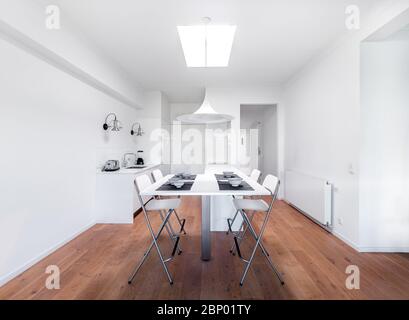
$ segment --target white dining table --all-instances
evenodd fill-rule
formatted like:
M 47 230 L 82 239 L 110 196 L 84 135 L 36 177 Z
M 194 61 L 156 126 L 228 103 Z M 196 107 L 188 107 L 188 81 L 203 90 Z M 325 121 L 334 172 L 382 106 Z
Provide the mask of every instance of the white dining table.
M 215 206 L 211 205 L 213 200 L 217 197 L 224 196 L 232 201 L 232 196 L 238 197 L 247 196 L 259 196 L 270 195 L 270 192 L 260 184 L 254 181 L 240 171 L 238 170 L 234 170 L 235 174 L 243 178 L 254 190 L 242 190 L 239 188 L 232 190 L 220 190 L 215 174 L 219 174 L 223 173 L 212 170 L 205 173 L 197 175 L 190 190 L 169 190 L 164 191 L 156 190 L 159 188 L 169 180 L 174 175 L 168 175 L 141 191 L 141 196 L 201 196 L 201 204 L 202 208 L 201 213 L 202 217 L 201 222 L 201 259 L 207 261 L 211 259 L 211 211 Z

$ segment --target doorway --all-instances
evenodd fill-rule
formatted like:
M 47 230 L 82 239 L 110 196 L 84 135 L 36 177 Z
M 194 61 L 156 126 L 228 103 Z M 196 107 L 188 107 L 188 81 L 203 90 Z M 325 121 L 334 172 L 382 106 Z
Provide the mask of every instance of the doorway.
M 244 104 L 240 106 L 240 164 L 240 169 L 248 175 L 253 169 L 257 169 L 261 171 L 263 176 L 270 174 L 278 176 L 278 135 L 277 112 L 277 105 L 270 105 Z

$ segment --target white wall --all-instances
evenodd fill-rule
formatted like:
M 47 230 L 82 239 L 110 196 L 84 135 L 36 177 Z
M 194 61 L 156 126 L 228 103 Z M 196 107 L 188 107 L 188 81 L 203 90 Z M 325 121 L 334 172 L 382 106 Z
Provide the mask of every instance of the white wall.
M 172 124 L 174 120 L 176 122 L 176 118 L 181 115 L 195 112 L 200 106 L 200 103 L 170 103 L 170 120 Z
M 170 104 L 166 95 L 162 93 L 161 112 L 161 126 L 163 131 L 162 142 L 162 164 L 161 169 L 164 174 L 169 174 L 170 172 L 171 145 L 171 109 Z
M 94 207 L 96 171 L 107 159 L 121 159 L 125 152 L 135 152 L 139 149 L 145 149 L 147 163 L 157 163 L 161 160 L 148 157 L 152 148 L 151 133 L 161 126 L 162 108 L 162 96 L 160 92 L 142 92 L 124 73 L 98 52 L 87 39 L 80 39 L 63 16 L 61 30 L 51 31 L 44 28 L 45 8 L 34 1 L 15 0 L 0 2 L 0 104 L 1 118 L 4 123 L 0 128 L 1 167 L 8 169 L 2 171 L 0 182 L 1 199 L 0 204 L 0 285 L 13 277 L 79 233 L 91 226 L 95 220 Z M 83 82 L 74 74 L 67 73 L 43 56 L 38 55 L 34 48 L 43 48 L 41 52 L 52 52 L 99 82 L 129 102 L 144 106 L 146 110 L 135 110 L 104 91 Z M 124 128 L 118 133 L 102 131 L 102 127 L 106 114 L 115 111 Z M 129 135 L 133 122 L 140 122 L 146 133 L 142 138 Z M 159 151 L 163 142 L 158 138 Z
M 146 116 L 143 111 L 137 110 L 128 107 L 121 111 L 115 111 L 124 128 L 120 132 L 102 131 L 99 132 L 100 139 L 97 143 L 97 159 L 96 168 L 101 168 L 106 161 L 111 159 L 120 161 L 122 166 L 123 155 L 126 153 L 137 153 L 138 150 L 142 150 L 145 163 L 149 165 L 154 164 L 160 164 L 162 161 L 161 157 L 162 151 L 162 137 L 159 130 L 161 129 L 161 121 L 160 114 L 158 117 Z M 135 123 L 140 123 L 144 132 L 143 136 L 130 135 L 131 126 Z M 152 101 L 147 101 L 141 104 L 147 108 L 155 107 L 160 109 L 160 104 L 152 105 Z M 99 121 L 102 127 L 107 114 L 101 114 Z M 107 113 L 112 111 L 107 110 Z
M 146 91 L 143 96 L 143 110 L 137 110 L 135 115 L 134 122 L 139 122 L 145 134 L 141 137 L 134 137 L 138 150 L 144 150 L 144 156 L 145 164 L 158 164 L 162 163 L 162 136 L 161 132 L 162 120 L 162 103 L 164 103 L 162 93 L 159 91 Z
M 395 41 L 367 42 L 362 44 L 361 59 L 361 85 L 362 103 L 361 107 L 362 139 L 360 182 L 360 245 L 366 251 L 409 251 L 409 78 L 409 35 L 405 41 Z
M 94 200 L 97 152 L 106 149 L 121 153 L 121 150 L 133 149 L 137 146 L 127 131 L 136 115 L 136 111 L 118 102 L 61 71 L 4 41 L 0 40 L 1 63 L 0 84 L 1 91 L 0 100 L 2 124 L 0 128 L 0 142 L 1 150 L 0 165 L 2 169 L 0 184 L 1 199 L 0 204 L 0 284 L 12 277 L 68 239 L 92 225 L 94 221 Z M 125 129 L 118 134 L 103 132 L 102 125 L 107 112 L 116 112 Z
M 354 244 L 358 244 L 358 178 L 357 171 L 359 158 L 359 45 L 340 48 L 329 56 L 323 58 L 320 63 L 291 83 L 286 87 L 285 114 L 286 123 L 285 140 L 285 170 L 296 170 L 328 180 L 335 185 L 334 200 L 335 231 Z M 342 225 L 338 223 L 338 219 L 342 219 Z
M 271 107 L 266 107 L 264 112 L 265 118 L 262 128 L 262 146 L 263 174 L 264 176 L 268 174 L 278 175 L 278 144 L 277 109 L 276 105 Z
M 360 31 L 351 31 L 349 35 L 333 45 L 315 59 L 284 86 L 285 114 L 285 166 L 286 170 L 296 169 L 302 172 L 325 178 L 334 183 L 335 188 L 334 197 L 334 233 L 356 248 L 359 248 L 359 160 L 360 145 L 359 141 L 360 131 L 360 43 L 365 38 L 408 8 L 408 1 L 384 1 L 374 5 L 372 13 L 362 24 Z

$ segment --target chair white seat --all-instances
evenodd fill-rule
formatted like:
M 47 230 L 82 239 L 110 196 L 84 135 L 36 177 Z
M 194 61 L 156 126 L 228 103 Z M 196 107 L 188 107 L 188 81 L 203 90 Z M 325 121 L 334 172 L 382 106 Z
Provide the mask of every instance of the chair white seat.
M 264 200 L 260 200 L 240 199 L 233 199 L 233 203 L 237 211 L 238 210 L 250 210 L 267 212 L 269 210 L 269 206 Z
M 149 201 L 146 205 L 145 207 L 147 211 L 159 211 L 164 210 L 177 209 L 181 202 L 181 200 L 180 199 L 176 199 L 172 198 L 174 199 L 153 200 Z

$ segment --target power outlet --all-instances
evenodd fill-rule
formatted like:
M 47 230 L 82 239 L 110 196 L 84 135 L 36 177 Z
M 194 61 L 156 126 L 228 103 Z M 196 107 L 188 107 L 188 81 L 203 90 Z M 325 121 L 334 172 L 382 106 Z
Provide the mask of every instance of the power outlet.
M 344 222 L 342 217 L 339 217 L 338 219 L 338 223 L 339 225 L 343 225 L 343 221 Z

